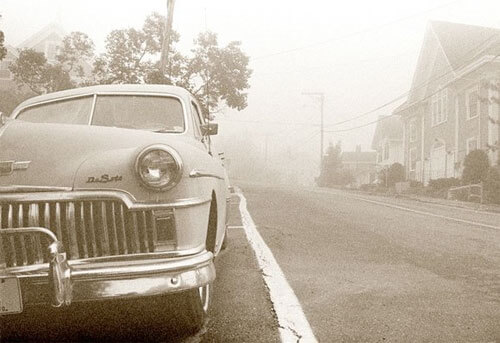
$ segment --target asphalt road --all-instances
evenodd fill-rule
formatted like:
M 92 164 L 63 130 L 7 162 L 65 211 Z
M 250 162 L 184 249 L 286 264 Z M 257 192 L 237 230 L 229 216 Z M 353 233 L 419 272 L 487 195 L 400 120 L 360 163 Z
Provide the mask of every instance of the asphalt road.
M 500 215 L 394 198 L 376 197 L 333 190 L 278 187 L 236 182 L 247 201 L 248 209 L 258 231 L 271 251 L 289 284 L 293 290 L 316 337 L 321 342 L 500 342 Z M 124 302 L 97 305 L 93 310 L 86 307 L 46 314 L 42 312 L 11 337 L 19 340 L 54 341 L 165 341 L 189 343 L 196 342 L 280 342 L 280 335 L 276 307 L 271 298 L 269 286 L 263 282 L 266 277 L 257 262 L 255 253 L 248 241 L 238 207 L 238 198 L 234 197 L 232 203 L 228 247 L 216 260 L 217 273 L 209 321 L 198 335 L 187 337 L 178 331 L 175 319 L 170 314 L 168 306 L 158 308 L 155 301 L 144 304 Z
M 242 191 L 248 201 L 248 208 L 259 231 L 270 248 L 295 292 L 318 340 L 322 342 L 350 341 L 369 342 L 395 341 L 442 342 L 500 342 L 500 215 L 473 211 L 400 199 L 365 196 L 333 190 L 319 189 L 297 189 L 241 184 Z M 488 226 L 477 226 L 472 222 L 483 223 Z

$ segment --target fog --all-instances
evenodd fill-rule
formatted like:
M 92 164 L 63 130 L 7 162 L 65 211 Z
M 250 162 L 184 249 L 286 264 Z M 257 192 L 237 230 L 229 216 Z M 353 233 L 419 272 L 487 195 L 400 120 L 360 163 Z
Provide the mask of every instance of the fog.
M 500 27 L 500 2 L 496 0 L 435 1 L 431 0 L 412 1 L 402 0 L 369 1 L 365 0 L 337 1 L 291 1 L 177 0 L 175 10 L 173 28 L 181 34 L 180 50 L 189 51 L 194 36 L 207 29 L 218 34 L 221 45 L 233 40 L 242 41 L 242 48 L 250 57 L 250 67 L 253 71 L 248 92 L 248 107 L 241 111 L 226 109 L 216 117 L 220 127 L 217 143 L 225 150 L 233 177 L 250 177 L 291 183 L 310 184 L 319 173 L 320 143 L 320 104 L 317 97 L 304 95 L 305 91 L 324 93 L 324 119 L 326 131 L 341 131 L 325 133 L 324 142 L 325 147 L 331 142 L 342 141 L 343 150 L 353 150 L 356 145 L 361 145 L 363 150 L 370 149 L 375 124 L 355 128 L 376 120 L 379 115 L 387 115 L 404 100 L 403 96 L 409 89 L 426 26 L 431 19 L 495 27 Z M 105 37 L 112 29 L 141 26 L 147 15 L 154 11 L 165 13 L 165 0 L 132 1 L 60 0 L 0 0 L 1 27 L 6 37 L 6 43 L 15 46 L 44 26 L 55 21 L 67 31 L 83 31 L 92 37 L 99 52 L 103 50 Z M 334 125 L 368 112 L 361 118 Z M 386 103 L 391 104 L 376 111 L 372 111 Z

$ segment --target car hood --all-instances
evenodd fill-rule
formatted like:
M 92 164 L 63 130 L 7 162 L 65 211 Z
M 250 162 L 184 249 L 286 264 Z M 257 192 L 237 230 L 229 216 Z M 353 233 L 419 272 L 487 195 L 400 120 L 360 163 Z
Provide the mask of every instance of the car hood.
M 167 144 L 178 150 L 185 150 L 189 140 L 183 134 L 168 134 L 137 130 L 78 125 L 49 124 L 29 123 L 15 120 L 0 129 L 0 162 L 10 161 L 23 162 L 29 162 L 29 164 L 17 164 L 22 167 L 8 175 L 0 175 L 0 186 L 52 187 L 81 188 L 89 177 L 99 177 L 106 173 L 111 177 L 120 176 L 124 173 L 128 175 L 133 174 L 135 156 L 146 146 L 157 143 Z

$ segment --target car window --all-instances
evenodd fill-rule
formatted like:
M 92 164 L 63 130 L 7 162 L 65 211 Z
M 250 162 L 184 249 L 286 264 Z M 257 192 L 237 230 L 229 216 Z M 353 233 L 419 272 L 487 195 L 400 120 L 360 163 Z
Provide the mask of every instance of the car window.
M 193 102 L 191 102 L 192 114 L 195 131 L 195 132 L 197 136 L 201 136 L 201 134 L 200 125 L 202 124 L 200 120 L 199 112 L 195 103 Z
M 98 95 L 93 118 L 91 125 L 139 129 L 156 131 L 175 132 L 183 132 L 185 126 L 183 108 L 181 102 L 177 98 L 162 96 L 124 95 Z
M 92 106 L 93 96 L 85 96 L 87 97 L 74 98 L 66 100 L 52 102 L 29 107 L 21 111 L 16 118 L 24 121 L 36 123 L 50 123 L 73 124 L 79 124 L 81 125 L 88 124 Z

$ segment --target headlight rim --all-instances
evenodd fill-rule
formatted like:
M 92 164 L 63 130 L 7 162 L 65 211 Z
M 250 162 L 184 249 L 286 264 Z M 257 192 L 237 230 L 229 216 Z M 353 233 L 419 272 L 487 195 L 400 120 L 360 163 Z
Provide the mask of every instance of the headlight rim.
M 184 168 L 182 160 L 178 152 L 170 146 L 161 144 L 153 144 L 142 149 L 140 153 L 137 155 L 135 163 L 135 172 L 142 186 L 150 190 L 157 191 L 159 192 L 169 190 L 175 187 L 181 180 Z M 140 171 L 141 163 L 144 157 L 151 152 L 156 150 L 160 150 L 165 152 L 171 155 L 175 162 L 177 167 L 177 173 L 175 177 L 168 183 L 164 186 L 158 187 L 152 185 L 145 180 L 144 179 Z

